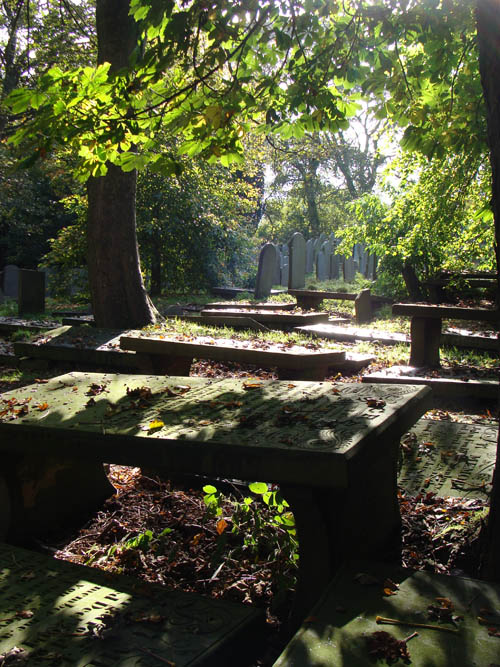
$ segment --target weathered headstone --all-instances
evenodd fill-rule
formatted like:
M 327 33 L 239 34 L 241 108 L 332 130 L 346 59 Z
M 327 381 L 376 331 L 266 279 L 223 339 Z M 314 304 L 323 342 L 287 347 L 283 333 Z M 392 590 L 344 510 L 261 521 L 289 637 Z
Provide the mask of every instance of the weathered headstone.
M 371 280 L 375 280 L 376 278 L 376 255 L 370 253 L 367 262 L 366 277 Z
M 5 296 L 17 299 L 18 297 L 19 269 L 16 265 L 5 265 L 3 272 L 3 291 Z
M 352 257 L 350 257 L 345 259 L 344 266 L 344 281 L 349 283 L 353 282 L 355 274 L 354 271 L 354 261 Z
M 293 235 L 289 243 L 289 265 L 288 288 L 291 289 L 300 289 L 305 287 L 306 261 L 306 245 L 304 237 L 300 232 L 293 233 Z
M 355 312 L 356 320 L 358 324 L 370 322 L 373 316 L 372 305 L 372 301 L 371 296 L 370 289 L 364 289 L 360 291 L 355 300 Z
M 318 281 L 323 281 L 328 279 L 328 275 L 329 271 L 328 272 L 327 256 L 325 250 L 322 248 L 319 252 L 317 257 L 316 264 L 316 276 Z
M 341 260 L 340 256 L 336 254 L 332 254 L 330 257 L 330 279 L 335 280 L 339 279 L 341 266 Z
M 306 274 L 312 273 L 314 269 L 314 239 L 309 239 L 306 244 Z
M 25 269 L 19 269 L 18 300 L 18 311 L 19 315 L 30 313 L 41 313 L 45 311 L 45 272 Z
M 255 298 L 264 298 L 270 295 L 275 271 L 277 250 L 273 243 L 266 243 L 262 248 L 260 252 L 255 292 L 254 291 Z

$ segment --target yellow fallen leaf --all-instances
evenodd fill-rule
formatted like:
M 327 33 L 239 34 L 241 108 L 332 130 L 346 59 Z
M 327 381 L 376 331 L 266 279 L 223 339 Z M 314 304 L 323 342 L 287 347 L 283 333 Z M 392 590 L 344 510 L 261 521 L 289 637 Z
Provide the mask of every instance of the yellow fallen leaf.
M 216 526 L 216 530 L 219 536 L 220 535 L 227 529 L 228 523 L 223 519 L 219 519 L 217 522 Z
M 165 426 L 164 422 L 160 420 L 156 419 L 156 420 L 151 421 L 148 426 L 149 430 L 154 430 L 159 429 Z

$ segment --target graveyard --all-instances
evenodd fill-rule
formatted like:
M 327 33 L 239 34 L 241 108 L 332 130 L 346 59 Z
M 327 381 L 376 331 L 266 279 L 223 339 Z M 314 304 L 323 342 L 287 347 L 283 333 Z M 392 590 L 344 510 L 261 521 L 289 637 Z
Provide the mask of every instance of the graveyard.
M 3 0 L 0 20 L 0 667 L 207 667 L 498 666 L 500 651 L 500 301 L 500 1 L 264 0 L 257 2 L 162 2 L 146 0 Z
M 396 430 L 398 515 L 402 531 L 401 563 L 412 571 L 478 577 L 480 529 L 487 515 L 497 437 L 498 358 L 491 323 L 444 319 L 439 342 L 439 367 L 418 368 L 411 364 L 411 323 L 387 300 L 374 301 L 370 290 L 345 279 L 341 291 L 331 290 L 332 275 L 306 274 L 294 282 L 293 251 L 285 270 L 286 280 L 295 285 L 286 290 L 277 276 L 278 252 L 267 245 L 260 259 L 271 256 L 274 275 L 255 292 L 213 293 L 177 296 L 158 303 L 166 316 L 164 322 L 139 330 L 106 330 L 95 327 L 88 309 L 60 303 L 48 313 L 41 309 L 26 319 L 13 298 L 7 299 L 0 322 L 3 345 L 0 419 L 15 432 L 24 418 L 49 426 L 52 416 L 70 414 L 80 393 L 86 413 L 101 404 L 105 412 L 93 414 L 90 424 L 106 423 L 106 434 L 127 418 L 129 408 L 112 397 L 111 378 L 124 377 L 135 413 L 145 411 L 137 432 L 149 438 L 166 431 L 166 412 L 148 406 L 156 392 L 151 374 L 174 379 L 165 390 L 169 406 L 182 405 L 194 391 L 204 407 L 197 427 L 187 411 L 187 432 L 174 435 L 186 443 L 199 428 L 206 443 L 216 436 L 220 423 L 237 430 L 237 444 L 255 443 L 268 427 L 250 410 L 269 384 L 284 381 L 279 391 L 291 395 L 272 420 L 280 441 L 290 448 L 301 430 L 312 431 L 312 415 L 303 414 L 315 380 L 336 398 L 354 389 L 378 419 L 392 392 L 429 391 L 423 405 Z M 146 449 L 140 457 L 106 454 L 108 481 L 90 465 L 88 472 L 68 466 L 66 474 L 72 481 L 71 491 L 85 502 L 61 502 L 65 492 L 61 486 L 56 506 L 40 496 L 39 509 L 28 524 L 62 561 L 131 577 L 156 585 L 247 605 L 266 614 L 265 630 L 258 616 L 242 617 L 228 642 L 240 641 L 243 628 L 257 637 L 251 665 L 288 664 L 308 641 L 312 653 L 323 650 L 310 635 L 314 625 L 302 627 L 291 644 L 290 634 L 323 591 L 306 574 L 320 568 L 316 530 L 308 537 L 309 525 L 324 503 L 298 511 L 304 500 L 295 498 L 279 457 L 274 464 L 269 456 L 255 467 L 236 468 L 218 454 L 216 468 L 183 466 L 178 456 L 174 475 L 165 473 L 157 458 L 145 457 Z M 385 617 L 403 617 L 406 612 L 360 598 L 361 604 Z M 328 601 L 317 613 L 320 626 L 332 613 Z M 83 523 L 68 522 L 61 510 L 66 504 Z M 370 510 L 362 499 L 359 514 L 348 522 L 358 524 Z M 317 375 L 311 361 L 324 355 L 328 362 Z M 306 393 L 304 407 L 292 396 L 298 386 Z M 273 486 L 244 482 L 239 479 L 278 480 Z M 352 660 L 362 661 L 363 648 L 354 642 Z M 323 433 L 342 434 L 344 419 Z M 399 582 L 397 570 L 385 569 L 384 578 Z M 319 485 L 325 465 L 326 458 L 314 476 Z M 429 586 L 428 597 L 437 580 L 431 579 L 417 586 Z M 299 375 L 292 369 L 294 355 L 298 356 Z M 356 303 L 365 290 L 368 306 Z M 333 601 L 346 595 L 348 589 L 332 594 Z M 134 376 L 146 383 L 134 389 Z M 32 402 L 24 417 L 19 407 Z M 353 638 L 364 629 L 353 624 Z M 368 544 L 368 556 L 380 549 Z M 452 594 L 457 601 L 463 594 L 459 588 Z M 66 392 L 53 396 L 52 386 Z M 88 487 L 93 487 L 95 498 L 91 503 Z M 294 235 L 289 246 L 293 249 L 299 235 Z M 54 449 L 55 461 L 64 450 Z M 258 275 L 267 269 L 261 260 Z M 380 486 L 384 475 L 375 472 Z M 312 279 L 315 290 L 305 289 Z M 477 632 L 471 623 L 466 632 Z M 448 589 L 435 589 L 444 596 Z

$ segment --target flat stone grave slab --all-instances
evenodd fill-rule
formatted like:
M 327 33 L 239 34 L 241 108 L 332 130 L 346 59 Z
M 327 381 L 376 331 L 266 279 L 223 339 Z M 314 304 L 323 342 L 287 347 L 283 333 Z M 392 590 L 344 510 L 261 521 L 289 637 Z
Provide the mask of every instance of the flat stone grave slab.
M 497 379 L 467 380 L 430 376 L 425 375 L 426 369 L 417 368 L 412 366 L 395 366 L 388 369 L 362 376 L 362 383 L 381 384 L 409 384 L 426 385 L 431 387 L 435 395 L 443 396 L 466 397 L 474 398 L 497 399 L 499 390 L 499 383 Z
M 487 499 L 491 490 L 492 476 L 495 462 L 498 428 L 490 425 L 458 423 L 447 421 L 437 421 L 421 418 L 401 440 L 398 480 L 399 485 L 412 496 L 422 492 L 433 491 L 439 496 L 454 496 Z
M 392 332 L 386 332 L 382 330 L 345 326 L 339 326 L 329 323 L 325 324 L 319 323 L 296 328 L 299 331 L 317 337 L 335 340 L 353 342 L 357 340 L 390 345 L 402 343 L 410 344 L 410 336 L 404 333 Z M 464 329 L 449 327 L 446 332 L 441 334 L 441 345 L 493 351 L 498 351 L 498 341 L 495 333 L 474 333 Z M 346 319 L 345 323 L 351 321 Z
M 329 313 L 295 313 L 281 312 L 277 310 L 274 312 L 254 310 L 240 310 L 235 308 L 225 310 L 221 312 L 214 309 L 205 309 L 201 311 L 201 316 L 220 317 L 220 324 L 224 324 L 224 317 L 232 317 L 244 314 L 261 323 L 266 325 L 294 327 L 309 324 L 328 321 Z
M 209 290 L 216 295 L 225 298 L 231 298 L 236 297 L 243 293 L 248 293 L 252 294 L 254 290 L 251 288 L 222 287 L 213 287 Z M 271 289 L 270 293 L 271 295 L 278 294 L 282 294 L 286 292 L 286 290 L 277 290 Z
M 128 333 L 120 338 L 121 349 L 134 351 L 149 358 L 153 372 L 170 374 L 189 375 L 189 370 L 194 358 L 201 359 L 211 359 L 223 362 L 232 362 L 253 364 L 263 367 L 277 367 L 280 379 L 324 380 L 330 368 L 334 368 L 344 363 L 346 355 L 344 351 L 296 345 L 292 345 L 251 340 L 240 340 L 229 338 L 202 336 L 193 337 L 165 335 L 160 330 L 150 333 L 141 331 Z
M 20 329 L 30 331 L 35 333 L 41 331 L 57 328 L 61 326 L 59 322 L 51 320 L 27 320 L 22 318 L 12 317 L 0 317 L 0 332 L 9 335 Z
M 349 342 L 362 341 L 375 342 L 389 345 L 391 344 L 410 343 L 410 336 L 403 333 L 390 333 L 379 330 L 362 328 L 349 326 L 337 326 L 337 324 L 325 323 L 321 323 L 298 327 L 296 331 L 311 335 L 315 337 Z M 351 320 L 343 320 L 347 323 Z
M 366 667 L 410 664 L 414 667 L 460 666 L 475 667 L 496 667 L 499 662 L 499 637 L 494 635 L 500 620 L 500 586 L 489 582 L 409 570 L 395 566 L 358 562 L 342 568 L 276 663 L 273 667 Z M 375 645 L 382 646 L 386 643 L 372 633 L 385 632 L 398 640 L 405 639 L 414 633 L 418 633 L 407 643 L 409 661 L 387 659 L 382 655 L 377 658 L 369 651 Z M 459 617 L 453 622 L 446 619 L 450 617 Z M 422 624 L 434 626 L 425 629 Z
M 258 331 L 269 331 L 270 328 L 252 318 L 241 313 L 241 316 L 230 316 L 224 315 L 222 319 L 217 315 L 212 316 L 196 315 L 184 315 L 179 317 L 179 319 L 201 325 L 217 327 L 227 327 L 253 330 Z
M 223 309 L 253 310 L 266 311 L 288 311 L 296 308 L 296 304 L 292 303 L 257 303 L 259 304 L 253 303 L 215 302 L 207 304 L 205 308 L 218 310 Z
M 109 330 L 86 326 L 64 326 L 51 331 L 40 337 L 35 342 L 14 342 L 14 352 L 17 357 L 25 357 L 43 359 L 61 362 L 73 362 L 81 364 L 88 364 L 108 366 L 115 368 L 143 368 L 140 357 L 121 349 L 119 341 L 125 330 Z
M 227 656 L 216 656 L 221 649 L 239 651 L 247 633 L 251 638 L 261 622 L 261 612 L 230 601 L 215 600 L 190 593 L 174 591 L 93 568 L 80 566 L 8 545 L 0 544 L 0 663 L 45 666 L 57 664 L 78 667 L 89 665 L 108 667 L 139 665 L 153 667 L 163 664 L 184 667 L 204 664 L 212 660 L 224 660 Z M 23 652 L 25 660 L 1 659 L 16 647 Z

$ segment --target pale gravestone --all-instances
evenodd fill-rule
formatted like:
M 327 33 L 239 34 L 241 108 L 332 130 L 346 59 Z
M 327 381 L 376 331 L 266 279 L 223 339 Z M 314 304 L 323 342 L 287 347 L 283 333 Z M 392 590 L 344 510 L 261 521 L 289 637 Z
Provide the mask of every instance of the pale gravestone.
M 306 244 L 306 274 L 312 273 L 314 269 L 314 239 L 309 239 Z
M 45 310 L 45 273 L 41 271 L 30 270 L 26 269 L 19 269 L 18 300 L 18 314 L 23 315 L 29 313 L 43 313 Z
M 293 235 L 289 243 L 289 265 L 288 288 L 291 289 L 300 289 L 305 287 L 306 261 L 306 243 L 304 237 L 300 232 L 293 233 Z
M 262 248 L 260 252 L 255 292 L 254 294 L 256 299 L 268 297 L 271 292 L 277 258 L 276 260 L 277 250 L 273 243 L 266 243 Z
M 19 269 L 16 265 L 5 265 L 3 273 L 3 291 L 5 296 L 17 299 L 18 297 Z
M 345 259 L 344 266 L 344 281 L 348 283 L 353 282 L 355 274 L 354 271 L 354 261 L 352 257 L 350 257 Z

